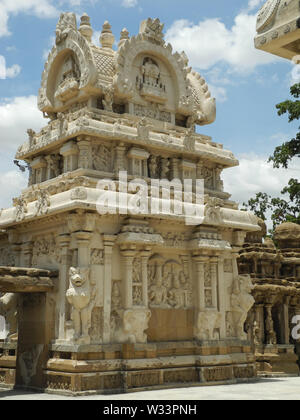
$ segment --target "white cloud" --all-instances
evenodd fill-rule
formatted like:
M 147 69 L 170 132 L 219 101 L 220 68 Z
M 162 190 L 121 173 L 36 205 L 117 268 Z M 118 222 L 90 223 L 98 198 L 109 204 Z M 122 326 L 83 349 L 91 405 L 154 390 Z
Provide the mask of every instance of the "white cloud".
M 264 52 L 256 50 L 254 46 L 254 39 L 256 32 L 256 14 L 252 14 L 247 11 L 242 11 L 235 17 L 233 27 L 228 27 L 218 18 L 209 19 L 203 20 L 198 23 L 194 23 L 184 19 L 175 21 L 168 30 L 166 34 L 166 40 L 171 43 L 176 50 L 181 51 L 185 51 L 190 58 L 191 65 L 197 68 L 207 70 L 219 63 L 226 63 L 232 71 L 246 74 L 252 72 L 257 66 L 274 62 L 277 58 Z M 256 1 L 250 1 L 248 6 L 252 9 L 260 3 Z
M 15 64 L 12 66 L 8 68 L 6 65 L 6 60 L 4 56 L 0 55 L 0 79 L 4 80 L 7 78 L 14 78 L 19 75 L 20 71 L 21 73 L 21 68 L 19 65 Z
M 128 8 L 134 7 L 137 6 L 138 2 L 137 0 L 123 0 L 122 2 L 122 6 Z
M 0 188 L 1 192 L 0 199 L 0 208 L 7 208 L 12 206 L 12 199 L 20 195 L 21 191 L 27 186 L 28 180 L 28 172 L 24 173 L 20 171 L 16 170 L 12 170 L 7 172 L 0 172 Z
M 223 177 L 225 186 L 225 190 L 232 194 L 232 199 L 240 203 L 247 202 L 250 198 L 255 197 L 256 193 L 265 192 L 274 197 L 279 197 L 283 187 L 287 185 L 290 178 L 298 178 L 299 172 L 295 167 L 291 166 L 289 170 L 279 169 L 274 169 L 271 163 L 267 163 L 268 158 L 264 156 L 252 155 L 240 155 L 240 167 L 228 169 L 223 172 Z
M 212 97 L 213 97 L 218 101 L 216 102 L 222 103 L 226 102 L 228 98 L 227 97 L 227 91 L 225 87 L 213 85 L 209 83 L 209 89 L 211 93 Z
M 251 11 L 258 8 L 260 6 L 266 1 L 264 0 L 249 0 L 248 5 L 248 9 L 246 10 Z
M 52 49 L 55 44 L 55 38 L 52 34 L 52 36 L 50 36 L 48 43 L 48 48 L 46 49 L 44 49 L 43 54 L 42 56 L 45 61 L 47 61 L 49 55 Z
M 0 148 L 6 150 L 16 151 L 17 147 L 26 141 L 28 137 L 26 133 L 27 129 L 31 128 L 37 131 L 42 127 L 46 125 L 46 121 L 43 117 L 42 113 L 37 109 L 37 100 L 36 96 L 31 96 L 27 97 L 16 97 L 0 103 L 0 131 L 1 135 L 0 140 Z
M 9 19 L 12 15 L 16 15 L 20 13 L 25 13 L 34 15 L 40 18 L 52 18 L 58 16 L 58 11 L 54 5 L 53 5 L 51 0 L 0 0 L 0 36 L 6 36 L 10 35 L 8 24 Z

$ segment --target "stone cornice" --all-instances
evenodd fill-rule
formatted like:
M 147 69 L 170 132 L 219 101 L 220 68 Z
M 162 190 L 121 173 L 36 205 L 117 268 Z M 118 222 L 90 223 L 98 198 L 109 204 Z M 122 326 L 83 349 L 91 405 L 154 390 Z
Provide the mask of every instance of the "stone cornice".
M 25 143 L 18 151 L 16 155 L 16 159 L 28 160 L 32 160 L 40 154 L 49 152 L 49 150 L 62 145 L 67 141 L 75 138 L 81 135 L 86 135 L 104 140 L 108 139 L 111 141 L 127 143 L 145 147 L 145 139 L 149 148 L 158 149 L 162 149 L 166 152 L 181 153 L 183 157 L 205 158 L 206 159 L 228 167 L 238 166 L 238 161 L 230 151 L 223 150 L 222 145 L 211 142 L 210 138 L 196 133 L 190 134 L 195 140 L 195 148 L 193 151 L 187 148 L 184 144 L 188 130 L 186 129 L 177 129 L 173 126 L 170 134 L 166 134 L 171 127 L 162 125 L 161 130 L 157 127 L 149 125 L 149 134 L 147 139 L 143 138 L 139 135 L 138 118 L 127 115 L 122 115 L 118 120 L 111 114 L 94 110 L 91 112 L 87 112 L 80 116 L 68 124 L 67 130 L 63 131 L 60 127 L 53 123 L 46 127 L 37 135 L 35 135 L 31 143 Z

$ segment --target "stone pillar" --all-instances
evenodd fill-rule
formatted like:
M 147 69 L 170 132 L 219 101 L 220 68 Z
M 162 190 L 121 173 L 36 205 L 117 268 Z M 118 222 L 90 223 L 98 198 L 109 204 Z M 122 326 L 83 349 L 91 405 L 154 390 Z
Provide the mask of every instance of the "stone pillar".
M 24 245 L 20 246 L 22 247 L 21 264 L 24 267 L 28 267 L 28 268 L 32 267 L 33 246 L 33 242 L 29 241 L 22 244 Z
M 238 266 L 237 261 L 239 258 L 239 253 L 237 252 L 233 252 L 232 255 L 233 274 L 233 277 L 234 279 L 239 277 Z
M 43 157 L 39 157 L 35 159 L 34 159 L 32 163 L 31 162 L 31 167 L 35 172 L 35 182 L 36 184 L 44 182 L 46 179 L 47 162 L 46 161 Z
M 124 277 L 124 308 L 127 309 L 131 309 L 133 305 L 133 297 L 132 293 L 133 287 L 133 273 L 132 266 L 136 251 L 134 246 L 132 246 L 124 249 L 122 249 L 122 258 Z
M 77 241 L 78 255 L 78 267 L 89 267 L 90 265 L 90 250 L 89 246 L 92 234 L 91 232 L 81 231 L 80 232 L 76 232 L 74 235 Z
M 197 256 L 198 257 L 194 257 L 194 261 L 196 266 L 196 280 L 197 288 L 196 305 L 197 309 L 201 312 L 206 310 L 205 299 L 205 291 L 204 293 L 205 287 L 205 281 L 204 277 L 205 263 L 207 263 L 208 259 L 209 258 L 205 258 Z
M 104 309 L 103 316 L 103 343 L 106 344 L 110 343 L 111 337 L 111 329 L 110 325 L 111 311 L 111 306 L 112 284 L 112 260 L 113 248 L 116 238 L 115 236 L 109 235 L 103 235 L 104 253 L 104 306 L 103 311 Z
M 284 328 L 284 343 L 288 345 L 290 344 L 290 333 L 289 316 L 289 308 L 291 297 L 289 296 L 285 296 L 283 299 L 283 310 Z
M 77 169 L 78 167 L 78 157 L 79 151 L 78 147 L 74 141 L 69 141 L 60 149 L 60 153 L 63 157 L 63 173 L 71 172 Z
M 58 315 L 58 341 L 63 342 L 66 338 L 66 321 L 67 317 L 66 292 L 69 286 L 69 271 L 71 262 L 70 259 L 70 252 L 69 248 L 70 244 L 70 234 L 63 234 L 58 237 L 58 241 L 61 251 L 61 260 L 59 276 L 58 295 L 58 301 L 57 305 Z
M 175 158 L 172 158 L 171 161 L 170 169 L 170 173 L 171 179 L 178 179 L 180 178 L 179 169 L 179 160 Z
M 272 314 L 272 309 L 273 305 L 272 304 L 268 304 L 265 306 L 267 314 L 266 319 L 266 326 L 267 344 L 270 345 L 275 345 L 277 344 L 276 335 L 274 329 L 274 324 Z
M 123 143 L 120 143 L 119 146 L 116 147 L 116 155 L 114 171 L 117 177 L 120 171 L 124 171 L 126 169 L 125 162 L 125 154 L 126 148 Z
M 80 136 L 77 143 L 78 145 L 79 150 L 78 167 L 81 169 L 91 169 L 92 167 L 91 146 L 90 141 L 90 137 L 88 136 Z
M 142 282 L 143 282 L 142 286 L 143 302 L 143 306 L 148 309 L 148 264 L 149 258 L 151 254 L 151 249 L 146 249 L 148 250 L 144 250 L 141 254 L 142 264 Z
M 255 319 L 259 328 L 260 332 L 260 339 L 261 343 L 264 343 L 265 341 L 265 334 L 264 315 L 264 305 L 262 304 L 256 304 L 255 307 Z
M 218 286 L 219 306 L 219 310 L 222 315 L 222 322 L 220 330 L 220 338 L 222 339 L 226 339 L 226 297 L 227 293 L 225 281 L 224 276 L 224 256 L 220 256 L 218 262 Z
M 19 235 L 14 232 L 15 231 L 10 231 L 9 234 L 9 241 L 11 245 L 11 248 L 13 252 L 15 264 L 16 267 L 20 267 L 21 265 L 21 259 L 22 245 L 19 238 Z
M 134 176 L 143 177 L 147 177 L 148 173 L 147 162 L 150 155 L 148 152 L 142 149 L 134 148 L 132 148 L 128 153 L 128 157 L 130 164 L 129 166 L 130 174 Z
M 218 307 L 218 296 L 217 292 L 218 286 L 218 270 L 217 272 L 218 264 L 218 259 L 216 258 L 212 258 L 210 261 L 211 278 L 212 284 L 212 298 L 213 306 L 217 311 Z

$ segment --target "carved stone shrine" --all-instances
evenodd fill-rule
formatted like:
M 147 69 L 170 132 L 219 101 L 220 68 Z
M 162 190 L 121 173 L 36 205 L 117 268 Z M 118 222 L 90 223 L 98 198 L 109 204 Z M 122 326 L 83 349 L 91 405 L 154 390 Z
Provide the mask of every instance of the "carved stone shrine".
M 237 205 L 224 190 L 221 174 L 224 169 L 237 166 L 238 162 L 231 152 L 209 137 L 197 133 L 195 127 L 215 122 L 216 105 L 203 78 L 190 68 L 186 53 L 177 53 L 164 41 L 163 26 L 158 19 L 149 19 L 142 22 L 137 36 L 130 37 L 126 29 L 122 30 L 117 49 L 113 49 L 115 39 L 108 21 L 104 23 L 98 46 L 92 42 L 93 31 L 88 15 L 83 15 L 78 29 L 75 13 L 62 13 L 56 28 L 56 41 L 45 65 L 37 105 L 49 123 L 38 133 L 28 129 L 28 140 L 18 149 L 16 158 L 26 162 L 29 168 L 29 184 L 11 208 L 2 211 L 0 218 L 0 265 L 59 271 L 52 291 L 45 290 L 36 304 L 41 317 L 46 316 L 47 330 L 41 341 L 33 340 L 34 344 L 17 358 L 26 358 L 29 351 L 35 361 L 47 346 L 48 357 L 43 359 L 43 375 L 36 378 L 30 362 L 23 364 L 23 386 L 74 394 L 89 392 L 124 392 L 143 389 L 241 381 L 255 377 L 255 360 L 244 327 L 248 312 L 254 303 L 250 276 L 239 276 L 237 259 L 247 233 L 259 230 L 256 217 L 247 212 L 239 211 Z M 123 207 L 117 212 L 101 214 L 97 205 L 101 192 L 97 186 L 100 180 L 111 179 L 119 192 L 125 187 L 118 176 L 127 171 L 128 180 L 141 179 L 148 190 L 153 180 L 192 180 L 191 203 L 196 201 L 195 180 L 204 180 L 203 202 L 199 206 L 204 218 L 196 224 L 187 223 L 185 215 L 163 211 L 160 207 L 155 214 L 150 214 L 141 206 L 137 212 L 125 212 Z M 8 337 L 3 343 L 4 348 L 15 344 L 16 324 L 10 321 L 16 297 L 5 295 L 2 313 L 7 317 Z M 23 317 L 32 319 L 30 293 L 25 296 L 19 296 Z M 136 200 L 132 185 L 125 195 L 126 203 Z M 24 340 L 23 324 L 19 325 L 19 342 Z M 171 197 L 172 209 L 177 202 L 172 192 Z M 41 312 L 41 302 L 45 302 L 46 310 Z M 159 192 L 159 200 L 163 197 L 163 188 Z M 4 368 L 0 356 L 0 372 Z
M 300 314 L 300 226 L 292 223 L 285 223 L 277 227 L 275 234 L 275 239 L 278 244 L 278 249 L 270 238 L 262 239 L 266 232 L 266 225 L 260 220 L 262 231 L 257 233 L 248 234 L 243 248 L 240 252 L 240 257 L 238 261 L 239 270 L 240 274 L 250 274 L 254 285 L 253 293 L 255 304 L 249 313 L 246 324 L 249 340 L 252 341 L 256 358 L 258 374 L 266 376 L 287 375 L 299 375 L 300 340 L 296 340 L 292 338 L 293 317 Z

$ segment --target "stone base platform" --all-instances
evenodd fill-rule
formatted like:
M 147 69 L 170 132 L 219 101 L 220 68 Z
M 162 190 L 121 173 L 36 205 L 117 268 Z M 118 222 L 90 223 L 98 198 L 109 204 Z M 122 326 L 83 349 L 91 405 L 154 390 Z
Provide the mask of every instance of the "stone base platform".
M 257 371 L 259 376 L 277 376 L 281 375 L 298 376 L 299 374 L 298 357 L 295 353 L 295 345 L 270 345 L 256 349 L 256 359 Z
M 7 388 L 13 388 L 15 384 L 16 378 L 16 359 L 17 343 L 7 343 L 3 340 L 0 340 L 0 386 Z
M 256 378 L 255 362 L 249 343 L 233 342 L 209 342 L 205 343 L 187 342 L 174 342 L 139 345 L 130 344 L 118 345 L 84 346 L 53 345 L 51 351 L 51 357 L 48 361 L 45 373 L 45 391 L 74 395 L 83 395 L 93 393 L 104 394 L 132 392 L 151 389 L 161 389 L 184 386 L 184 387 L 204 385 L 210 385 L 218 383 L 234 383 L 247 380 L 248 381 Z

